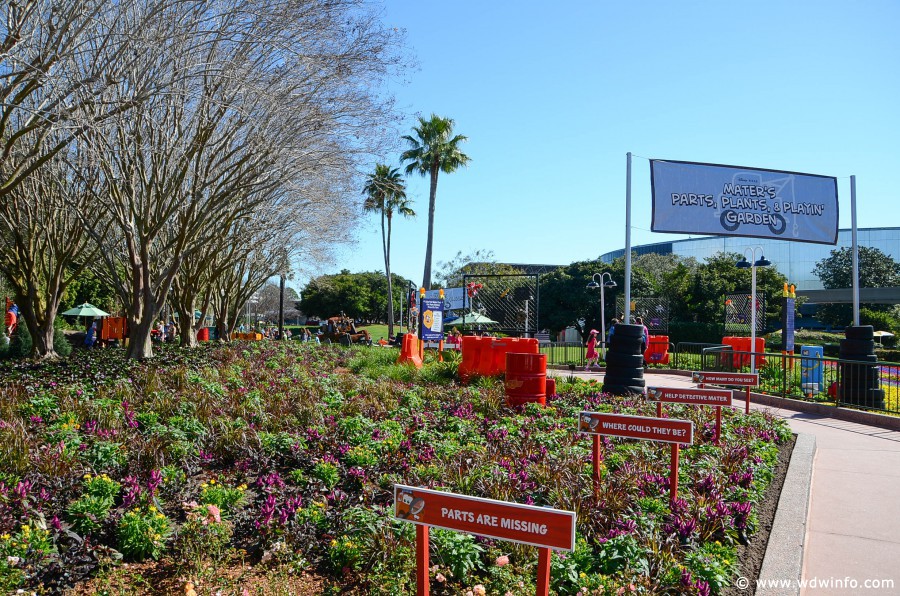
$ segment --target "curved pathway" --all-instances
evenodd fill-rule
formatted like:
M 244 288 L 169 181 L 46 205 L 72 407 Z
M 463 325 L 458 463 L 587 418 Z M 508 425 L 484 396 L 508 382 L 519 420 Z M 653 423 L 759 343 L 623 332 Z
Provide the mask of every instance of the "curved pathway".
M 797 594 L 813 596 L 871 594 L 900 595 L 900 432 L 778 408 L 767 408 L 789 422 L 794 433 L 805 433 L 815 436 L 817 448 L 813 469 L 810 505 L 805 542 L 801 586 L 790 589 L 760 586 L 755 594 Z M 649 374 L 645 376 L 650 385 L 681 387 L 693 387 L 689 377 L 668 374 Z M 602 381 L 602 373 L 576 371 L 575 376 Z M 548 371 L 555 376 L 567 377 L 570 371 Z M 745 408 L 743 400 L 735 399 L 735 407 Z M 767 409 L 752 403 L 752 408 Z

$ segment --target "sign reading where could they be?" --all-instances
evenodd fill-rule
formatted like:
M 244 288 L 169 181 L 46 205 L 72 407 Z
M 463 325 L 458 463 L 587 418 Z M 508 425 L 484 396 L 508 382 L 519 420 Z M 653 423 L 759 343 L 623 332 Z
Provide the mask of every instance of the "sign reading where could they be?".
M 688 420 L 602 413 L 584 411 L 579 414 L 579 432 L 624 438 L 629 438 L 679 444 L 691 444 L 693 440 L 693 423 Z

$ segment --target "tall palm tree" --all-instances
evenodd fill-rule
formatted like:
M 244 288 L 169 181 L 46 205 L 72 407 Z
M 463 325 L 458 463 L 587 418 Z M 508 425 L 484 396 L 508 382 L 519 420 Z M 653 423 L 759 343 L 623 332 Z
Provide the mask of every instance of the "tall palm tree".
M 419 116 L 419 126 L 413 128 L 414 136 L 408 135 L 401 137 L 409 144 L 409 148 L 401 154 L 401 162 L 409 162 L 405 169 L 407 175 L 417 171 L 421 176 L 430 175 L 430 185 L 427 240 L 423 281 L 423 288 L 431 289 L 431 275 L 434 219 L 437 183 L 439 172 L 452 173 L 460 167 L 468 164 L 471 159 L 460 150 L 460 144 L 468 139 L 462 135 L 453 136 L 454 120 L 433 115 L 427 120 Z
M 381 219 L 381 225 L 383 248 L 387 281 L 388 308 L 387 312 L 389 337 L 393 337 L 393 324 L 394 320 L 393 305 L 392 280 L 390 265 L 390 253 L 392 218 L 395 212 L 404 217 L 412 217 L 416 215 L 405 192 L 405 183 L 397 168 L 391 168 L 387 165 L 376 163 L 375 172 L 367 176 L 367 180 L 363 190 L 366 198 L 363 205 L 364 211 L 380 213 Z

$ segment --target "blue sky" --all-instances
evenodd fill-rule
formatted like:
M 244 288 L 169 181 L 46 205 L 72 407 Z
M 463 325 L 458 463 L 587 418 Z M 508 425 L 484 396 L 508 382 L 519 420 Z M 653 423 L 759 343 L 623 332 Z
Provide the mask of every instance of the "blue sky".
M 439 178 L 435 224 L 434 261 L 447 261 L 459 251 L 491 250 L 499 262 L 567 264 L 625 246 L 625 153 L 634 153 L 632 243 L 642 244 L 684 237 L 650 232 L 649 157 L 779 169 L 838 177 L 842 228 L 850 226 L 850 174 L 857 175 L 859 227 L 900 226 L 896 174 L 900 169 L 900 3 L 893 0 L 838 1 L 670 2 L 438 2 L 386 0 L 384 18 L 388 25 L 406 29 L 408 44 L 420 67 L 391 88 L 408 120 L 400 134 L 408 133 L 418 115 L 436 114 L 455 119 L 457 132 L 470 137 L 463 150 L 473 159 L 467 168 Z M 409 178 L 408 193 L 420 215 L 414 220 L 398 220 L 393 228 L 392 271 L 421 284 L 427 224 L 428 181 L 417 176 Z M 336 264 L 318 272 L 384 270 L 377 218 L 371 216 L 357 234 L 358 245 L 341 252 Z M 399 152 L 384 159 L 397 165 Z

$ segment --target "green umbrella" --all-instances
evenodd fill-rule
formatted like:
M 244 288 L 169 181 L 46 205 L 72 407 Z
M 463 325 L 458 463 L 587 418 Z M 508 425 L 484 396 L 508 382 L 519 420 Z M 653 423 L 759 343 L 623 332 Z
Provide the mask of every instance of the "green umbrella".
M 484 315 L 477 313 L 470 313 L 459 316 L 451 321 L 445 321 L 445 326 L 450 327 L 457 326 L 480 325 L 485 325 L 498 324 L 497 322 Z
M 84 303 L 66 311 L 60 314 L 66 316 L 89 317 L 99 317 L 108 316 L 110 314 L 88 303 Z

